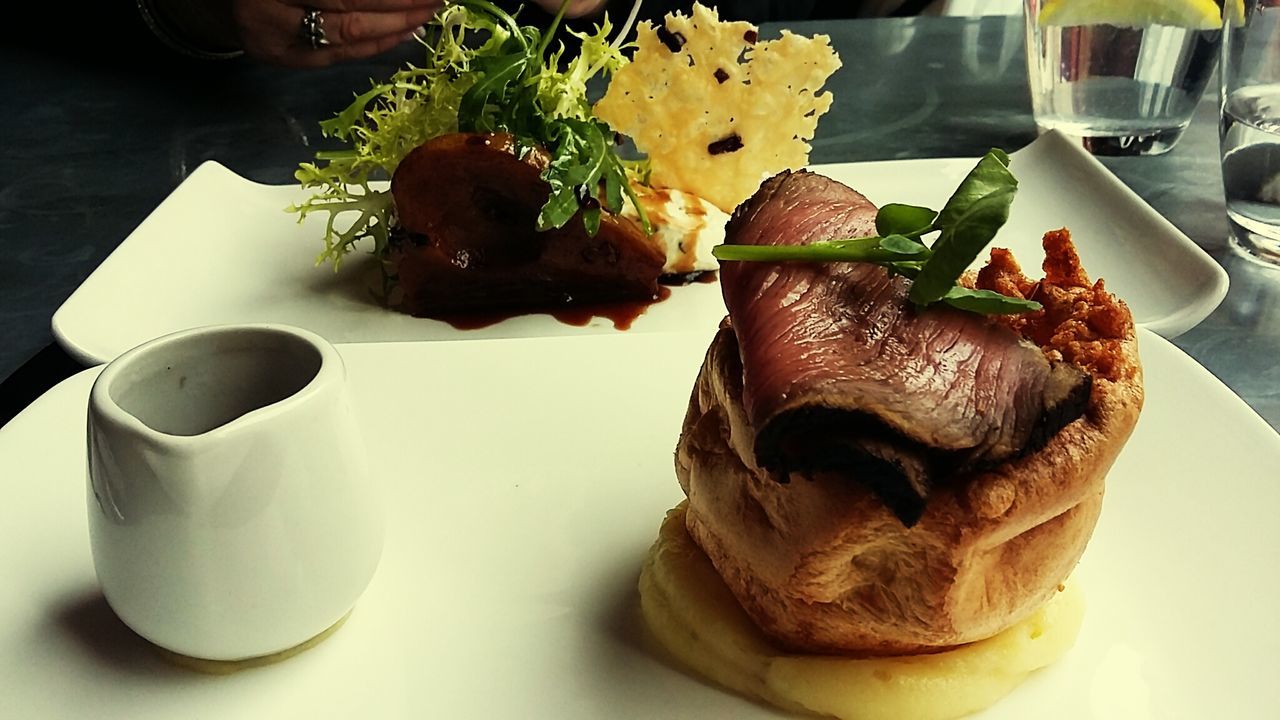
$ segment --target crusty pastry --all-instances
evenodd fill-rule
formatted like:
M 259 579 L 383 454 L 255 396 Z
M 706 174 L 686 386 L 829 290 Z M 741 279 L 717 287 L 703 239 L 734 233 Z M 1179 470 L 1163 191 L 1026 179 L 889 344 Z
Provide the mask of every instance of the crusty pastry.
M 937 487 L 918 523 L 907 528 L 868 488 L 845 477 L 822 473 L 775 478 L 759 467 L 754 458 L 755 435 L 742 404 L 742 370 L 734 330 L 726 323 L 711 344 L 693 391 L 676 454 L 676 472 L 688 499 L 687 528 L 753 621 L 776 643 L 793 652 L 881 655 L 929 652 L 990 637 L 1030 615 L 1051 597 L 1079 560 L 1100 513 L 1105 476 L 1135 425 L 1144 397 L 1134 324 L 1126 306 L 1085 277 L 1065 230 L 1046 235 L 1045 279 L 1034 282 L 1024 278 L 1009 254 L 996 252 L 992 265 L 977 277 L 977 285 L 1041 301 L 1045 310 L 1007 322 L 1055 359 L 1065 359 L 1091 372 L 1093 382 L 1087 410 L 1039 450 L 984 471 L 963 475 Z

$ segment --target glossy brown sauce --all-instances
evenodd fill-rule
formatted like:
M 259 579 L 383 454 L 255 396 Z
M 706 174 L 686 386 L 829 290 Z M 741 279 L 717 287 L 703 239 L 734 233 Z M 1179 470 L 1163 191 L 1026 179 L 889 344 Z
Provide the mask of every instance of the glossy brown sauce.
M 596 317 L 610 320 L 616 330 L 628 330 L 636 320 L 652 305 L 670 298 L 671 290 L 665 286 L 659 286 L 657 294 L 651 299 L 643 300 L 580 305 L 551 309 L 529 309 L 472 313 L 434 317 L 459 330 L 476 330 L 492 326 L 515 317 L 533 314 L 547 314 L 564 324 L 579 327 L 587 326 Z

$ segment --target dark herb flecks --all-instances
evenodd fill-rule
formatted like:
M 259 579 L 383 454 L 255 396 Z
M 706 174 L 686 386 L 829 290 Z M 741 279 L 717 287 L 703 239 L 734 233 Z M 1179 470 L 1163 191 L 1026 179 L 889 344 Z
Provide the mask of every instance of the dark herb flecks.
M 714 155 L 736 152 L 744 147 L 742 139 L 738 134 L 735 133 L 727 137 L 713 142 L 708 145 L 708 150 L 709 154 Z
M 673 53 L 679 52 L 686 42 L 686 38 L 679 32 L 673 32 L 666 28 L 665 25 L 660 25 L 656 31 L 657 38 Z

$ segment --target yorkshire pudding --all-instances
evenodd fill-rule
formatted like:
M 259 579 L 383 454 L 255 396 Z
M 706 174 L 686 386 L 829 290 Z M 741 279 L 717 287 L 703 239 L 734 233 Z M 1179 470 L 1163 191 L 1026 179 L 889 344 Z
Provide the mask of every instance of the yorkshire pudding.
M 1043 445 L 995 462 L 960 468 L 932 486 L 915 523 L 905 523 L 872 487 L 846 472 L 823 470 L 765 470 L 757 457 L 758 430 L 744 396 L 744 355 L 733 322 L 727 320 L 711 344 L 695 384 L 676 453 L 676 473 L 688 499 L 686 527 L 757 627 L 789 652 L 891 655 L 927 653 L 990 637 L 1029 616 L 1050 598 L 1078 562 L 1100 514 L 1105 475 L 1133 429 L 1143 401 L 1142 377 L 1133 322 L 1127 307 L 1085 276 L 1066 230 L 1045 235 L 1045 279 L 1035 282 L 1024 277 L 1008 252 L 994 250 L 992 263 L 969 282 L 1010 295 L 1038 300 L 1045 309 L 1011 319 L 990 320 L 1038 347 L 1049 361 L 1070 363 L 1088 373 L 1092 382 L 1082 414 L 1057 431 Z M 806 220 L 822 214 L 792 200 L 785 208 Z M 760 220 L 746 205 L 739 208 L 730 227 Z M 726 298 L 733 279 L 726 268 Z M 828 197 L 819 208 L 825 213 L 832 205 Z

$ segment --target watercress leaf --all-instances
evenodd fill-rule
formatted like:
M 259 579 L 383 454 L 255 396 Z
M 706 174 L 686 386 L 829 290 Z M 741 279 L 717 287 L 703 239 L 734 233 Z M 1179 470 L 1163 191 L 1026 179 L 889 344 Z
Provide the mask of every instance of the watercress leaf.
M 932 253 L 913 282 L 909 294 L 910 300 L 920 307 L 942 299 L 960 276 L 990 242 L 1006 221 L 1016 192 L 1016 187 L 1003 187 L 968 203 L 964 212 L 953 219 L 943 228 L 939 238 L 932 247 Z
M 929 253 L 929 249 L 920 242 L 902 234 L 890 234 L 879 239 L 879 248 L 900 255 L 911 257 Z
M 877 233 L 881 236 L 900 235 L 910 237 L 918 237 L 931 230 L 934 219 L 938 215 L 937 211 L 925 207 L 894 203 L 890 203 L 881 207 L 877 213 L 875 222 Z
M 1040 310 L 1043 305 L 1034 301 L 1010 297 L 988 290 L 978 290 L 955 286 L 941 300 L 946 304 L 970 312 L 991 315 L 1016 314 Z
M 604 176 L 604 197 L 603 201 L 605 208 L 614 213 L 618 213 L 623 209 L 624 203 L 623 187 L 627 182 L 625 172 L 620 164 L 613 161 Z
M 587 174 L 585 179 L 579 182 L 593 184 L 597 182 L 603 174 L 610 148 L 598 124 L 590 122 L 567 119 L 563 121 L 570 126 L 578 137 L 581 143 L 581 158 Z
M 598 232 L 601 221 L 601 212 L 599 207 L 593 207 L 582 209 L 582 217 L 584 226 L 589 236 L 593 236 Z
M 572 186 L 557 189 L 552 192 L 540 211 L 537 223 L 537 230 L 543 231 L 564 226 L 579 210 L 578 198 Z
M 531 58 L 526 54 L 513 54 L 494 59 L 488 66 L 483 77 L 479 80 L 463 95 L 458 107 L 458 127 L 463 132 L 490 131 L 495 129 L 485 114 L 486 107 L 491 104 L 501 104 L 494 98 L 500 98 L 507 87 L 523 73 Z
M 969 210 L 971 205 L 980 199 L 998 191 L 1017 187 L 1017 180 L 1008 169 L 1009 157 L 1003 150 L 993 149 L 983 156 L 957 188 L 933 223 L 934 229 L 944 229 Z
M 577 162 L 566 162 L 548 166 L 549 177 L 554 177 L 562 184 L 572 187 L 578 187 L 583 185 L 588 181 L 590 174 L 590 167 Z

